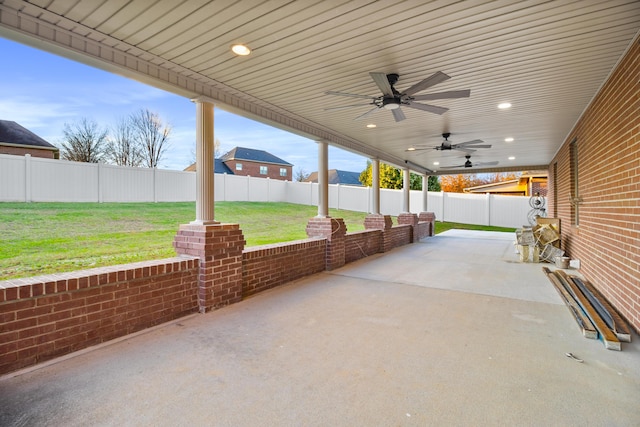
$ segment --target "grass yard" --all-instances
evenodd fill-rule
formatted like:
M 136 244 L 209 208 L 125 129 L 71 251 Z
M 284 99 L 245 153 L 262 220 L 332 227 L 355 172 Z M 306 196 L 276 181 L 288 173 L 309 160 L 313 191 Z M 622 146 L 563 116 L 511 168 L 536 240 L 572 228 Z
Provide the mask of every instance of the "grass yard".
M 195 218 L 195 203 L 0 203 L 0 280 L 134 262 L 175 256 L 172 242 L 180 224 L 187 224 Z M 317 214 L 317 207 L 282 203 L 240 202 L 216 202 L 215 215 L 217 221 L 239 223 L 248 246 L 253 246 L 307 238 L 305 228 L 308 220 Z M 364 213 L 331 209 L 330 216 L 343 218 L 349 232 L 363 230 Z M 436 222 L 436 234 L 451 228 L 482 229 L 505 231 L 514 231 L 509 229 Z

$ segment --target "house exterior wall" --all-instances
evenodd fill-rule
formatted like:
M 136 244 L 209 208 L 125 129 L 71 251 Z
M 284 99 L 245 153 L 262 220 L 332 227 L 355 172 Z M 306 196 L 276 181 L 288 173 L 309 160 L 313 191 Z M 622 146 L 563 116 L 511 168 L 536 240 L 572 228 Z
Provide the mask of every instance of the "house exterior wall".
M 263 163 L 245 160 L 226 160 L 224 163 L 233 171 L 234 175 L 267 178 L 281 180 L 292 181 L 292 166 L 281 165 L 269 163 Z M 260 166 L 267 166 L 267 174 L 260 174 Z M 286 176 L 280 176 L 280 168 L 284 168 L 288 171 Z M 242 170 L 237 170 L 235 166 L 239 163 L 242 164 Z
M 636 331 L 640 330 L 640 193 L 640 39 L 636 39 L 611 75 L 570 133 L 549 167 L 549 204 L 550 214 L 561 219 L 562 239 L 563 248 L 572 258 L 580 260 L 580 272 L 597 287 L 633 326 Z M 576 180 L 571 160 L 571 144 L 573 140 L 577 149 L 577 194 L 573 190 Z M 575 205 L 571 200 L 577 196 L 582 200 Z
M 16 155 L 21 156 L 28 154 L 34 157 L 53 159 L 57 158 L 55 152 L 51 150 L 35 149 L 0 145 L 0 154 Z

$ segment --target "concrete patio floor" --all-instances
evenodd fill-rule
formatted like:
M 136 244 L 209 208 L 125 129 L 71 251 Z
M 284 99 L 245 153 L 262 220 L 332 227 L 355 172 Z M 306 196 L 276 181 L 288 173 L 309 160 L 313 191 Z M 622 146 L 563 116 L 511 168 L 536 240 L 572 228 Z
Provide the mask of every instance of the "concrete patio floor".
M 33 368 L 0 378 L 0 426 L 424 426 L 429 425 L 640 426 L 640 347 L 637 334 L 631 343 L 623 343 L 621 352 L 606 350 L 600 341 L 585 339 L 539 264 L 518 263 L 511 233 L 449 231 L 441 235 L 276 288 L 215 312 L 191 316 Z M 580 363 L 565 356 L 568 351 L 585 361 Z

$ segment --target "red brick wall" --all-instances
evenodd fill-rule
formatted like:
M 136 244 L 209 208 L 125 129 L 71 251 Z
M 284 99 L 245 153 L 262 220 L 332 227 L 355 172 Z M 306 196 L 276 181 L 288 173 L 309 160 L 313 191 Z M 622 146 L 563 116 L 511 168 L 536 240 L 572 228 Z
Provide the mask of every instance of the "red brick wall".
M 29 154 L 33 157 L 53 159 L 55 158 L 54 151 L 49 150 L 21 148 L 17 147 L 5 146 L 0 145 L 0 154 L 6 154 L 24 156 L 25 154 Z
M 384 231 L 383 238 L 383 252 L 386 252 L 394 248 L 402 246 L 408 244 L 412 242 L 412 238 L 413 228 L 411 225 L 398 225 Z
M 124 266 L 95 269 L 69 273 L 0 282 L 0 374 L 28 366 L 183 316 L 197 311 L 197 287 L 198 261 L 194 259 L 172 258 L 153 262 L 136 263 Z
M 292 174 L 292 166 L 277 165 L 268 163 L 263 163 L 248 161 L 244 160 L 244 161 L 229 160 L 224 162 L 235 175 L 244 176 L 259 177 L 282 180 L 293 181 Z M 260 174 L 260 166 L 267 166 L 268 174 Z M 287 169 L 287 176 L 280 176 L 280 171 L 281 167 Z M 236 170 L 236 163 L 242 163 L 242 170 Z
M 345 263 L 349 263 L 377 253 L 382 252 L 382 230 L 368 230 L 366 231 L 355 232 L 346 235 L 345 242 Z
M 563 247 L 571 257 L 581 261 L 581 271 L 633 325 L 636 331 L 640 331 L 640 218 L 640 115 L 640 40 L 635 40 L 630 49 L 579 120 L 550 165 L 549 200 L 550 214 L 561 218 Z M 579 225 L 573 223 L 574 206 L 570 203 L 572 178 L 570 167 L 570 142 L 575 139 L 578 149 L 578 189 L 582 202 L 578 205 Z M 553 176 L 553 170 L 557 168 L 557 176 Z M 555 205 L 558 212 L 553 212 Z
M 325 270 L 326 239 L 309 239 L 285 243 L 248 248 L 243 251 L 242 271 L 243 281 L 243 297 L 247 297 L 267 289 Z

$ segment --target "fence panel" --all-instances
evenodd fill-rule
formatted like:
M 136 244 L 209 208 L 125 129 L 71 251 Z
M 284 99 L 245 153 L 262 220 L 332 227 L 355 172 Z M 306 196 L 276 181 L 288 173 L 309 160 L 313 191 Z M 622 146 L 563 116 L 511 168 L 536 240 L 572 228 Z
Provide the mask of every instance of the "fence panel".
M 528 224 L 527 215 L 531 208 L 528 203 L 529 197 L 513 196 L 504 196 L 496 195 L 492 196 L 491 215 L 491 225 L 518 228 Z
M 312 205 L 314 200 L 314 194 L 317 194 L 315 190 L 314 190 L 317 184 L 310 183 L 290 182 L 287 187 L 286 202 L 295 204 L 308 205 Z
M 156 196 L 155 200 L 159 202 L 185 202 L 194 201 L 196 197 L 196 174 L 191 172 L 156 169 L 156 183 L 155 188 Z
M 226 184 L 224 192 L 224 201 L 249 201 L 249 189 L 250 177 L 230 175 L 225 175 L 225 182 Z
M 365 187 L 360 187 L 345 185 L 337 185 L 337 193 L 338 201 L 337 206 L 339 209 L 362 212 L 368 212 L 369 200 L 369 189 Z
M 91 164 L 60 160 L 37 158 L 31 158 L 31 201 L 38 202 L 99 202 L 98 164 Z
M 273 180 L 269 180 L 269 202 L 286 202 L 286 197 L 287 189 L 291 183 L 289 181 Z
M 489 225 L 488 210 L 488 199 L 486 195 L 465 194 L 455 193 L 444 193 L 444 206 L 443 221 L 482 225 Z
M 196 174 L 192 172 L 131 168 L 109 165 L 102 165 L 9 155 L 0 155 L 0 201 L 103 202 L 153 202 L 194 201 L 196 197 Z M 444 221 L 510 227 L 520 227 L 526 223 L 529 210 L 528 197 L 429 192 L 428 196 L 427 211 L 434 212 L 438 221 Z M 319 187 L 317 183 L 305 183 L 221 174 L 216 174 L 214 181 L 214 196 L 216 201 L 272 201 L 317 206 L 319 198 Z M 370 188 L 341 185 L 329 185 L 329 207 L 362 212 L 370 212 L 372 197 Z M 380 210 L 382 214 L 395 216 L 403 211 L 403 190 L 380 189 Z M 410 211 L 417 214 L 423 210 L 423 194 L 419 191 L 410 191 Z
M 136 168 L 101 164 L 99 168 L 100 201 L 105 202 L 154 202 L 154 169 Z
M 11 155 L 0 154 L 0 201 L 15 202 L 20 202 L 29 201 L 27 190 L 27 157 L 23 157 Z

